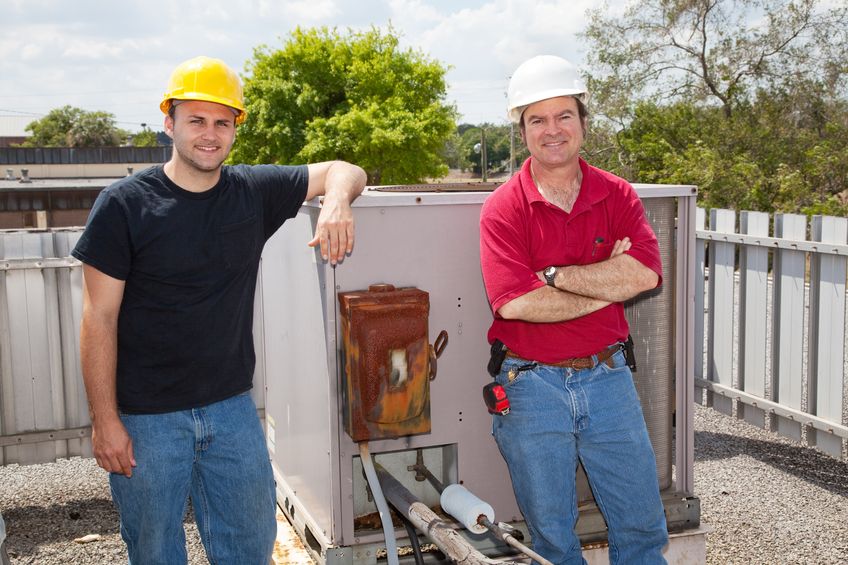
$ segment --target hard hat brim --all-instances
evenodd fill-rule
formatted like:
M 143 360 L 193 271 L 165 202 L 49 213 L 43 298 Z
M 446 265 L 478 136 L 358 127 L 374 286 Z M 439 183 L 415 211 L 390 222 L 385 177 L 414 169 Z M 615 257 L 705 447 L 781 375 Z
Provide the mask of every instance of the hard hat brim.
M 200 101 L 216 103 L 227 107 L 233 110 L 236 115 L 235 122 L 237 125 L 243 123 L 246 118 L 246 112 L 244 108 L 240 108 L 232 104 L 229 104 L 219 98 L 201 93 L 183 93 L 185 94 L 171 96 L 160 103 L 160 109 L 164 114 L 168 114 L 173 104 L 173 100 L 186 101 Z
M 508 110 L 508 117 L 514 123 L 520 123 L 523 112 L 531 104 L 552 98 L 567 96 L 573 96 L 580 100 L 584 105 L 588 104 L 589 95 L 587 91 L 583 89 L 567 88 L 558 88 L 535 93 L 529 96 L 521 97 L 517 100 L 513 101 L 513 105 Z

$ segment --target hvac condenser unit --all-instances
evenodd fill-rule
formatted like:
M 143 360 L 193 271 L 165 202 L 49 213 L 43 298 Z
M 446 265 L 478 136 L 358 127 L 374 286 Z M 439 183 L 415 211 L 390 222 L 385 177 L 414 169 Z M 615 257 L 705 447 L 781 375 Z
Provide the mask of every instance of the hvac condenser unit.
M 491 319 L 479 265 L 479 212 L 488 192 L 474 192 L 456 184 L 369 188 L 354 204 L 356 236 L 354 252 L 335 268 L 305 244 L 312 239 L 320 208 L 318 201 L 310 201 L 265 245 L 260 274 L 261 324 L 265 366 L 267 439 L 276 479 L 279 503 L 319 563 L 374 564 L 385 540 L 380 525 L 367 517 L 376 511 L 363 472 L 355 439 L 367 438 L 376 461 L 425 504 L 436 507 L 440 495 L 412 468 L 422 464 L 444 484 L 459 483 L 493 507 L 498 521 L 523 524 L 511 487 L 510 477 L 491 434 L 491 419 L 482 400 L 481 388 L 491 380 L 486 371 L 489 348 L 485 338 Z M 688 186 L 636 186 L 659 240 L 664 266 L 664 285 L 627 305 L 626 311 L 637 348 L 638 371 L 634 375 L 657 458 L 659 478 L 670 530 L 687 530 L 699 525 L 699 507 L 693 493 L 692 404 L 693 281 L 695 188 Z M 352 352 L 344 350 L 346 310 L 354 302 L 382 300 L 365 294 L 376 285 L 378 290 L 410 289 L 395 308 L 413 310 L 427 317 L 412 326 L 398 326 L 389 333 L 412 332 L 408 341 L 384 339 L 396 353 L 380 354 L 389 379 L 413 378 L 404 372 L 418 354 L 406 353 L 407 343 L 435 344 L 446 333 L 434 378 L 427 381 L 426 399 L 420 397 L 415 421 L 407 435 L 397 415 L 382 417 L 389 424 L 375 424 L 370 405 L 381 392 L 374 388 L 352 391 Z M 584 542 L 605 539 L 605 527 L 585 480 L 579 483 L 580 509 L 579 532 Z M 503 550 L 490 536 L 466 534 L 475 546 L 488 555 Z M 407 534 L 401 528 L 396 533 L 401 545 Z M 365 413 L 357 402 L 356 394 L 365 399 Z M 368 343 L 367 333 L 354 338 Z

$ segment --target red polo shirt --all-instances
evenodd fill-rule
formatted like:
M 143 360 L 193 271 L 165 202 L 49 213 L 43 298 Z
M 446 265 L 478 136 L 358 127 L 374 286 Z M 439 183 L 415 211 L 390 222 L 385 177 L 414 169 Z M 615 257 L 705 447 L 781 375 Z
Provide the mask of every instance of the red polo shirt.
M 574 320 L 552 323 L 539 323 L 503 319 L 496 313 L 501 306 L 520 296 L 545 285 L 535 274 L 548 266 L 592 264 L 609 258 L 615 241 L 629 236 L 632 246 L 626 253 L 653 270 L 662 279 L 662 268 L 657 239 L 645 216 L 642 204 L 632 186 L 623 179 L 579 160 L 583 176 L 580 192 L 571 212 L 567 213 L 544 199 L 531 179 L 529 158 L 518 174 L 491 194 L 482 207 L 480 225 L 482 274 L 495 319 L 488 333 L 489 342 L 499 339 L 512 351 L 521 357 L 547 363 L 594 354 L 612 343 L 626 339 L 629 331 L 622 304 L 616 303 Z

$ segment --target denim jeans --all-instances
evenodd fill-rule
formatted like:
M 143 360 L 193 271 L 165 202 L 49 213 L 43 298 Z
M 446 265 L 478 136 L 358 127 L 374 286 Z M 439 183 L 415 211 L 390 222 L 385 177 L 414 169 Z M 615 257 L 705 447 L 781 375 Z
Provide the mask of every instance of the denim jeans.
M 121 418 L 133 441 L 134 454 L 137 464 L 131 477 L 110 473 L 112 496 L 121 517 L 121 534 L 127 546 L 130 565 L 166 565 L 187 563 L 183 521 L 190 496 L 203 544 L 210 564 L 268 565 L 276 538 L 275 487 L 269 456 L 254 402 L 246 393 L 200 408 L 162 414 L 122 414 Z
M 666 562 L 661 553 L 667 542 L 666 523 L 658 485 L 655 458 L 630 370 L 626 365 L 623 352 L 619 351 L 612 358 L 613 368 L 604 363 L 590 369 L 576 370 L 540 364 L 519 372 L 510 383 L 508 372 L 528 363 L 519 359 L 507 358 L 497 379 L 507 390 L 511 410 L 506 416 L 494 415 L 493 434 L 509 469 L 517 501 L 528 526 L 535 551 L 557 565 L 585 563 L 575 528 L 578 515 L 576 491 L 576 471 L 578 459 L 583 463 L 596 501 L 608 525 L 609 559 L 611 564 L 653 564 Z

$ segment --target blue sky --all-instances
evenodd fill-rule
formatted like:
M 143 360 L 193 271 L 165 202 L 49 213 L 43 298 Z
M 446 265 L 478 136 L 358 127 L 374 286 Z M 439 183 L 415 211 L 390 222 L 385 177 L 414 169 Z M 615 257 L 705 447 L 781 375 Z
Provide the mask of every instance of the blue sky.
M 183 60 L 202 54 L 221 58 L 241 72 L 256 46 L 263 44 L 276 48 L 296 25 L 362 29 L 392 25 L 406 47 L 415 48 L 451 67 L 448 76 L 448 101 L 456 104 L 465 122 L 505 123 L 505 92 L 509 75 L 524 59 L 537 54 L 558 54 L 582 67 L 585 53 L 577 34 L 585 27 L 585 11 L 602 3 L 586 0 L 175 0 L 0 0 L 3 25 L 0 37 L 0 116 L 38 117 L 66 103 L 89 110 L 103 110 L 114 113 L 121 127 L 136 132 L 142 122 L 161 130 L 162 117 L 157 108 L 171 69 Z M 625 0 L 610 0 L 610 5 L 621 11 Z

